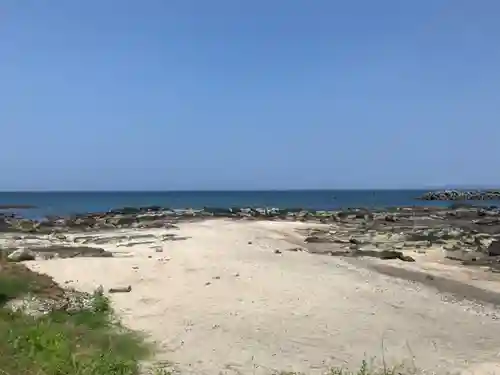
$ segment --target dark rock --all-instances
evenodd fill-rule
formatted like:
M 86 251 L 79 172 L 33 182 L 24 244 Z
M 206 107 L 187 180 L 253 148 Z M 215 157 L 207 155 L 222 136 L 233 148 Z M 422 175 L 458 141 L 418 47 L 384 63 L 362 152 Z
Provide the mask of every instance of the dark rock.
M 300 247 L 296 247 L 292 248 L 288 248 L 287 251 L 296 252 L 300 251 L 304 251 L 304 249 Z
M 93 217 L 73 217 L 75 218 L 71 218 L 66 221 L 65 225 L 71 228 L 87 228 L 92 227 L 97 224 L 97 219 Z
M 130 225 L 138 221 L 136 216 L 117 216 L 119 217 L 114 217 L 106 220 L 106 222 L 111 224 L 114 225 Z
M 493 241 L 486 250 L 487 254 L 490 256 L 500 256 L 500 241 L 496 240 L 498 241 Z
M 126 287 L 119 287 L 111 288 L 109 289 L 109 293 L 127 293 L 131 292 L 132 288 L 130 285 Z
M 389 250 L 376 251 L 370 250 L 357 250 L 352 256 L 362 256 L 373 257 L 385 260 L 397 259 L 408 262 L 415 262 L 414 258 L 406 255 L 399 251 Z
M 370 256 L 379 258 L 384 260 L 395 259 L 399 259 L 403 256 L 402 252 L 390 250 L 382 250 L 384 251 L 376 252 L 371 252 L 370 250 Z M 365 256 L 368 255 L 368 251 L 366 251 Z
M 2 215 L 1 217 L 0 215 L 0 232 L 7 232 L 10 228 L 10 224 L 8 223 L 6 218 Z
M 398 258 L 401 260 L 407 262 L 415 262 L 415 259 L 410 256 L 404 255 L 402 255 Z
M 346 219 L 351 213 L 351 211 L 341 211 L 336 213 L 336 217 L 340 219 Z
M 153 214 L 150 215 L 142 214 L 135 217 L 137 221 L 141 223 L 142 222 L 156 221 L 163 218 L 163 215 Z
M 304 241 L 307 243 L 328 243 L 333 241 L 331 239 L 327 237 L 325 237 L 313 236 L 315 235 L 306 237 Z

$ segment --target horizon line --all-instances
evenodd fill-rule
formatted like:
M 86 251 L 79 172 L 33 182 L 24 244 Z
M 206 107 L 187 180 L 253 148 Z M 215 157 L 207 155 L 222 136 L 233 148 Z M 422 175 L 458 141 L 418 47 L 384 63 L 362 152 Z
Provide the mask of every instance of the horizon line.
M 234 192 L 316 192 L 339 191 L 406 191 L 427 190 L 431 191 L 442 190 L 451 190 L 455 189 L 460 190 L 473 190 L 477 189 L 484 190 L 499 189 L 499 188 L 483 186 L 482 187 L 460 186 L 445 186 L 441 187 L 412 187 L 398 188 L 394 187 L 388 188 L 302 188 L 280 189 L 186 189 L 164 190 L 151 189 L 139 190 L 118 189 L 116 190 L 107 189 L 101 190 L 95 190 L 91 189 L 87 190 L 78 190 L 74 189 L 64 190 L 6 190 L 0 190 L 0 194 L 3 193 L 182 193 L 227 192 L 229 193 Z

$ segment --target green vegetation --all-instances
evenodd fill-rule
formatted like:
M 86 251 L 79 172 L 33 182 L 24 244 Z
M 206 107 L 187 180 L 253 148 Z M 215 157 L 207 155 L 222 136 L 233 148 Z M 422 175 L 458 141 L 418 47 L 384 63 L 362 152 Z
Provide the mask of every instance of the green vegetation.
M 101 293 L 94 293 L 91 308 L 72 313 L 61 311 L 55 311 L 36 318 L 21 312 L 14 312 L 4 306 L 11 299 L 20 298 L 26 295 L 59 297 L 62 291 L 50 278 L 31 272 L 21 265 L 5 263 L 0 263 L 0 375 L 131 375 L 139 374 L 139 361 L 148 357 L 151 348 L 144 344 L 143 338 L 127 330 L 114 321 L 109 302 Z
M 345 368 L 332 368 L 324 375 L 413 375 L 419 372 L 414 368 L 410 369 L 404 366 L 403 365 L 389 368 L 374 368 L 365 360 L 363 360 L 358 370 L 349 370 Z M 303 375 L 305 374 L 294 372 L 282 372 L 278 375 Z

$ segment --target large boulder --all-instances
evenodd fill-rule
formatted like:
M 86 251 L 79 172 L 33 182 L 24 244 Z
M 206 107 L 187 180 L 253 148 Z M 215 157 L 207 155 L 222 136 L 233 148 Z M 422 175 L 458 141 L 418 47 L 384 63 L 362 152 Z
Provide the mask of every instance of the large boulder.
M 137 222 L 137 217 L 134 215 L 122 215 L 107 219 L 106 222 L 115 226 L 129 226 L 133 223 Z
M 16 250 L 10 254 L 7 257 L 9 261 L 17 262 L 35 260 L 36 254 L 28 249 L 19 249 L 17 250 Z
M 10 225 L 5 217 L 0 215 L 0 232 L 5 232 L 9 230 L 10 226 Z
M 496 240 L 498 241 L 492 241 L 488 248 L 486 250 L 489 256 L 500 256 L 500 241 Z

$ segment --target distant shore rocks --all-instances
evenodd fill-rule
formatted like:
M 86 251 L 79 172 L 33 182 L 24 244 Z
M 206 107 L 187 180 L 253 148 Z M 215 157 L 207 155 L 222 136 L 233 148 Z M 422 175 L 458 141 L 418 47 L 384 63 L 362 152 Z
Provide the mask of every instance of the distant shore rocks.
M 332 256 L 357 257 L 374 257 L 382 259 L 397 259 L 407 262 L 418 261 L 419 256 L 429 251 L 441 254 L 449 260 L 461 262 L 465 265 L 486 267 L 500 273 L 500 206 L 479 204 L 475 205 L 465 202 L 458 202 L 448 205 L 432 206 L 391 207 L 374 209 L 362 208 L 349 208 L 331 211 L 294 208 L 207 207 L 198 209 L 174 209 L 156 206 L 140 207 L 124 207 L 101 212 L 80 214 L 63 217 L 47 217 L 36 220 L 23 218 L 16 214 L 0 213 L 0 233 L 9 233 L 0 245 L 0 254 L 7 254 L 9 261 L 81 257 L 113 257 L 113 254 L 97 246 L 112 243 L 118 247 L 148 244 L 163 251 L 163 247 L 155 245 L 159 242 L 187 239 L 166 231 L 153 232 L 117 231 L 111 236 L 100 237 L 98 232 L 119 229 L 159 228 L 166 229 L 179 229 L 176 224 L 214 218 L 224 218 L 234 220 L 267 220 L 308 222 L 328 225 L 297 226 L 299 232 L 305 235 L 305 247 L 307 252 Z M 489 193 L 485 199 L 500 199 L 500 191 L 489 191 L 483 193 L 456 191 L 432 192 L 427 199 L 454 200 L 469 199 Z
M 174 222 L 181 220 L 189 220 L 213 217 L 222 217 L 240 219 L 250 218 L 259 219 L 289 219 L 306 217 L 316 215 L 331 217 L 334 212 L 310 211 L 299 209 L 253 208 L 214 208 L 206 207 L 202 209 L 171 209 L 154 206 L 146 207 L 126 207 L 114 209 L 104 212 L 89 213 L 73 215 L 65 217 L 47 217 L 37 220 L 24 218 L 15 214 L 0 214 L 0 232 L 49 233 L 55 231 L 81 230 L 86 231 L 121 228 L 171 228 Z
M 500 190 L 476 190 L 472 191 L 454 190 L 445 190 L 441 191 L 434 191 L 428 192 L 421 196 L 416 199 L 422 200 L 431 201 L 460 201 L 495 200 L 500 200 Z
M 21 209 L 33 209 L 37 208 L 36 206 L 27 204 L 0 204 L 0 210 L 4 210 Z

